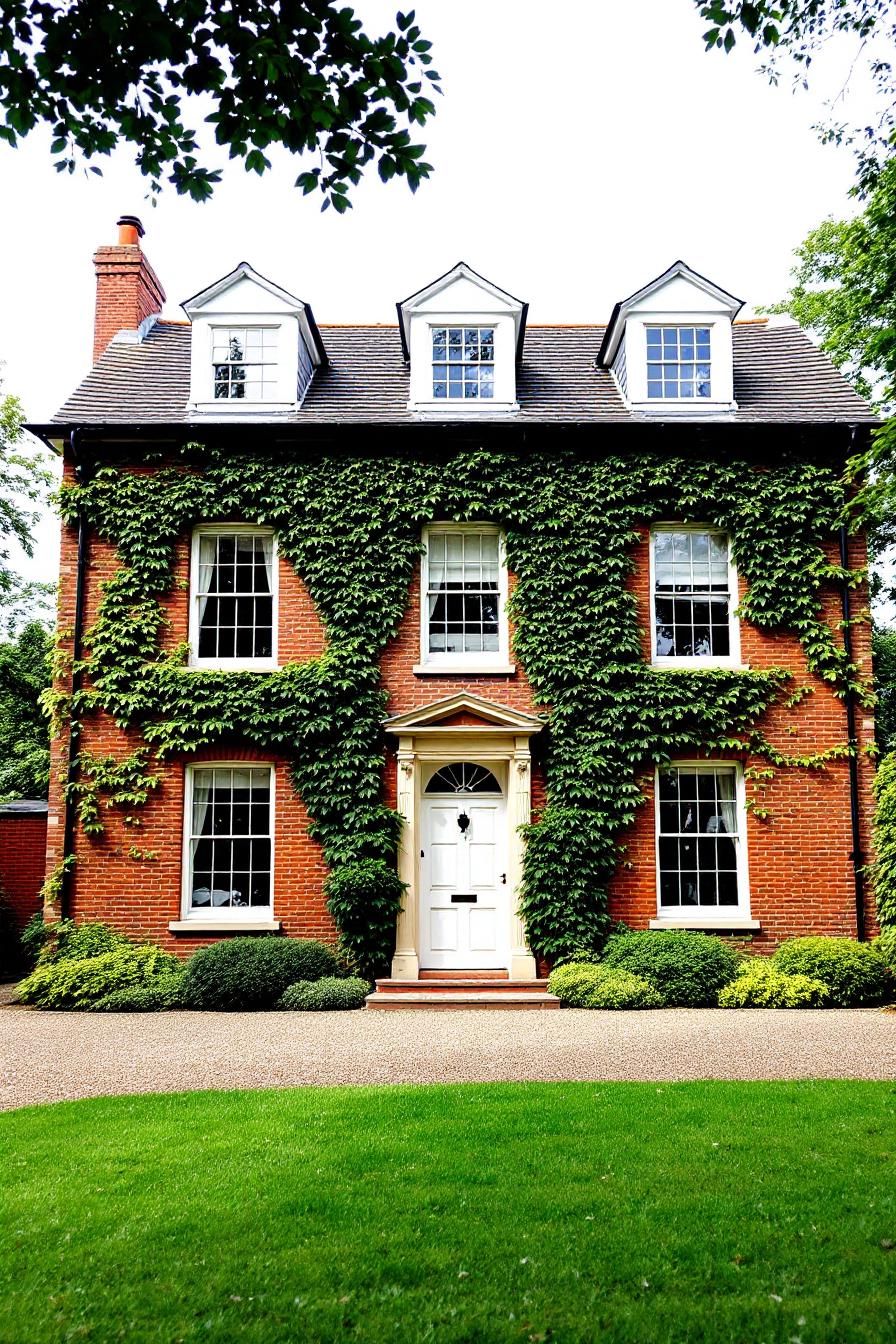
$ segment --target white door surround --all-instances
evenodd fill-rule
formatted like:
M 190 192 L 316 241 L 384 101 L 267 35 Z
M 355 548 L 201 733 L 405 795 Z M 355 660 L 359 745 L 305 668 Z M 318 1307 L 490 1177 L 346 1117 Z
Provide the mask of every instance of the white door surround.
M 477 820 L 469 806 L 488 803 L 490 810 L 480 811 L 477 829 L 481 836 L 487 830 L 486 815 L 504 834 L 495 833 L 493 856 L 498 877 L 507 874 L 494 901 L 495 953 L 488 952 L 489 960 L 473 960 L 469 967 L 506 968 L 512 980 L 535 980 L 537 963 L 528 946 L 518 907 L 522 873 L 523 840 L 518 829 L 531 820 L 531 769 L 530 738 L 544 726 L 543 720 L 466 692 L 461 692 L 423 707 L 389 718 L 384 727 L 397 738 L 397 806 L 404 820 L 399 851 L 399 874 L 406 887 L 402 910 L 398 917 L 392 975 L 394 979 L 418 980 L 420 968 L 431 966 L 433 953 L 446 953 L 451 949 L 422 946 L 421 929 L 423 912 L 430 909 L 431 871 L 423 836 L 438 795 L 423 796 L 426 785 L 441 766 L 460 761 L 474 762 L 494 772 L 504 795 L 461 794 L 472 828 Z M 441 894 L 479 894 L 477 884 L 455 887 Z M 457 933 L 470 933 L 469 921 L 457 919 Z M 482 919 L 473 931 L 473 942 L 482 941 Z M 461 944 L 473 957 L 488 950 Z M 437 958 L 435 964 L 450 969 L 464 969 Z M 482 895 L 490 900 L 495 894 L 485 882 Z M 456 827 L 458 796 L 453 797 L 453 823 Z M 437 935 L 437 941 L 451 931 L 444 928 Z M 506 867 L 499 864 L 498 855 L 506 856 Z M 456 875 L 469 877 L 465 865 Z M 473 905 L 472 901 L 442 904 Z M 502 960 L 490 960 L 496 953 Z

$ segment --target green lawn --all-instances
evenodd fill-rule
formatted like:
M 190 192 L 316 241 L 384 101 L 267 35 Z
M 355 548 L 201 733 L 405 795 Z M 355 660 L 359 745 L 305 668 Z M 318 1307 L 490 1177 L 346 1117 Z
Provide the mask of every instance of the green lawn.
M 567 1084 L 299 1090 L 105 1099 L 24 1110 L 0 1116 L 2 1263 L 0 1267 L 0 1342 L 17 1344 L 33 1341 L 371 1341 L 602 1341 L 751 1344 L 882 1344 L 896 1333 L 896 1086 L 845 1082 L 717 1084 Z

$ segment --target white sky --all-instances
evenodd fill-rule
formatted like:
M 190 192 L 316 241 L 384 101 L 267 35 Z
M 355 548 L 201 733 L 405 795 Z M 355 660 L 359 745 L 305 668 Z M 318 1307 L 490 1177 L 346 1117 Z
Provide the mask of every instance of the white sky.
M 413 197 L 401 180 L 382 185 L 375 174 L 354 191 L 354 209 L 342 218 L 292 188 L 301 165 L 282 156 L 265 178 L 246 174 L 212 145 L 209 166 L 227 166 L 212 202 L 199 206 L 168 191 L 154 210 L 146 199 L 146 185 L 123 150 L 104 165 L 104 176 L 56 174 L 48 154 L 49 136 L 35 135 L 18 151 L 0 146 L 0 254 L 6 259 L 0 325 L 0 354 L 6 391 L 20 395 L 30 420 L 47 420 L 89 368 L 94 302 L 93 249 L 115 240 L 119 213 L 140 214 L 146 229 L 143 245 L 168 294 L 167 316 L 183 317 L 178 304 L 243 260 L 310 303 L 318 321 L 394 321 L 394 304 L 461 259 L 530 304 L 530 321 L 603 321 L 612 305 L 679 257 L 752 304 L 773 301 L 786 291 L 793 249 L 824 216 L 850 214 L 851 152 L 821 145 L 811 127 L 824 113 L 821 87 L 806 92 L 768 86 L 746 41 L 731 56 L 703 51 L 703 22 L 691 0 L 639 0 L 638 6 L 610 0 L 560 0 L 548 9 L 518 0 L 421 0 L 416 11 L 444 83 L 435 118 L 421 133 L 436 174 Z M 49 519 L 39 527 L 37 555 L 27 567 L 32 578 L 56 577 L 56 529 Z M 382 31 L 392 24 L 396 5 L 370 0 L 358 9 Z M 828 59 L 832 87 L 846 75 L 853 52 L 844 46 Z

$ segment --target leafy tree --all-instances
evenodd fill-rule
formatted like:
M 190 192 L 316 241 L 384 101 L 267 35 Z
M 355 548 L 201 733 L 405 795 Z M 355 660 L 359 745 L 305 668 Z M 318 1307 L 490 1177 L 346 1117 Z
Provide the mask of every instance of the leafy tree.
M 47 796 L 49 777 L 49 733 L 47 720 L 40 705 L 41 692 L 50 684 L 50 657 L 52 638 L 46 627 L 39 621 L 33 621 L 23 629 L 16 639 L 0 643 L 0 803 L 22 797 L 43 798 Z
M 896 630 L 876 629 L 872 635 L 872 645 L 877 703 L 875 710 L 875 730 L 877 744 L 883 754 L 896 750 Z
M 896 119 L 896 73 L 891 62 L 896 39 L 896 14 L 891 0 L 694 0 L 702 17 L 711 25 L 704 35 L 708 47 L 718 47 L 730 53 L 740 32 L 754 41 L 754 51 L 769 56 L 763 69 L 772 82 L 777 82 L 784 59 L 792 60 L 802 83 L 806 85 L 811 65 L 831 38 L 853 37 L 857 41 L 856 64 L 861 56 L 879 99 L 876 119 L 869 126 L 850 128 L 832 123 L 820 128 L 823 139 L 856 144 L 859 161 L 859 184 L 862 191 L 870 190 L 892 150 Z
M 272 166 L 266 152 L 279 145 L 294 154 L 317 151 L 320 165 L 302 172 L 295 182 L 306 194 L 317 189 L 340 214 L 349 207 L 348 191 L 373 160 L 383 181 L 402 175 L 413 191 L 433 170 L 401 121 L 422 126 L 435 109 L 426 93 L 438 88 L 438 75 L 431 68 L 430 47 L 409 13 L 396 15 L 396 31 L 370 37 L 352 9 L 324 0 L 229 0 L 225 6 L 213 0 L 72 0 L 64 5 L 28 0 L 6 2 L 0 32 L 0 137 L 13 146 L 39 125 L 51 128 L 56 170 L 73 172 L 78 161 L 109 154 L 121 142 L 135 146 L 137 164 L 156 194 L 165 180 L 197 201 L 210 197 L 222 171 L 206 165 L 196 129 L 188 124 L 191 97 L 211 106 L 203 120 L 232 159 L 241 159 L 246 171 L 261 174 Z
M 17 541 L 27 556 L 32 556 L 34 547 L 34 527 L 39 514 L 27 505 L 44 502 L 52 478 L 41 453 L 27 450 L 22 443 L 23 410 L 17 397 L 0 395 L 0 622 L 10 634 L 47 605 L 52 585 L 23 580 L 10 565 L 10 540 Z

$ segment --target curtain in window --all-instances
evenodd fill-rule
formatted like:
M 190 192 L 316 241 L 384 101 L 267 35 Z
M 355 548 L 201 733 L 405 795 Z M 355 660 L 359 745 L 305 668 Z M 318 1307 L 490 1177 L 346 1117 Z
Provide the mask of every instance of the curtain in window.
M 736 791 L 736 779 L 733 771 L 725 771 L 717 773 L 716 778 L 720 812 L 722 822 L 721 829 L 726 833 L 733 836 L 737 834 Z
M 194 770 L 192 782 L 192 813 L 191 826 L 192 830 L 190 875 L 192 884 L 195 871 L 197 850 L 205 835 L 205 828 L 212 791 L 213 772 L 209 770 Z M 193 905 L 211 905 L 212 898 L 211 891 L 201 892 L 202 899 L 196 899 L 201 894 L 194 889 L 192 900 Z
M 274 540 L 272 536 L 261 536 L 260 540 L 268 586 L 267 591 L 273 593 L 273 572 Z
M 217 538 L 213 536 L 201 536 L 199 544 L 199 570 L 197 595 L 198 599 L 198 620 L 200 629 L 204 619 L 209 593 L 213 585 L 213 577 L 216 569 L 217 553 Z

